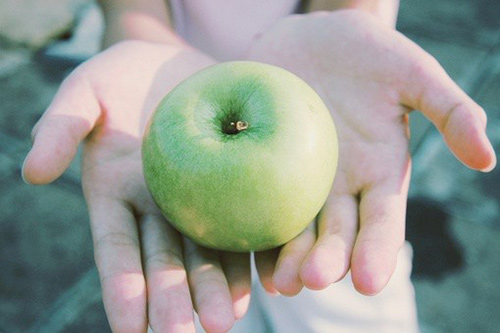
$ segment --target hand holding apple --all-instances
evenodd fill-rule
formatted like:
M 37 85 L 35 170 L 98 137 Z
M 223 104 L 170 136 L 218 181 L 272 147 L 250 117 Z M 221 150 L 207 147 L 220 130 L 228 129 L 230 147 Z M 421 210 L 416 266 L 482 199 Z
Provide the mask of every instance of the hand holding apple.
M 486 119 L 482 110 L 453 83 L 431 57 L 398 33 L 383 27 L 367 15 L 351 11 L 298 16 L 280 22 L 256 43 L 248 59 L 279 65 L 300 76 L 320 94 L 336 121 L 340 148 L 340 161 L 333 189 L 317 221 L 281 249 L 276 267 L 276 251 L 261 252 L 256 258 L 263 283 L 270 292 L 276 289 L 285 294 L 296 294 L 303 285 L 319 290 L 340 278 L 351 268 L 355 286 L 363 293 L 372 294 L 380 290 L 390 277 L 398 250 L 404 238 L 404 213 L 410 169 L 406 116 L 411 107 L 422 110 L 440 129 L 453 152 L 470 167 L 487 170 L 495 165 L 494 153 L 484 133 Z M 250 287 L 248 255 L 223 252 L 220 260 L 217 254 L 185 240 L 164 221 L 149 194 L 143 179 L 140 152 L 140 139 L 149 113 L 165 93 L 183 79 L 214 61 L 183 45 L 167 45 L 127 42 L 111 48 L 80 67 L 64 82 L 54 100 L 34 130 L 34 144 L 25 161 L 23 172 L 26 181 L 38 184 L 52 182 L 66 169 L 76 152 L 79 143 L 85 139 L 83 184 L 91 218 L 91 224 L 106 309 L 112 329 L 144 331 L 148 321 L 158 331 L 193 331 L 192 311 L 195 306 L 206 329 L 227 330 L 246 309 Z
M 458 87 L 431 56 L 398 32 L 386 27 L 371 16 L 357 10 L 344 10 L 331 13 L 316 13 L 291 17 L 281 21 L 255 44 L 248 59 L 283 67 L 302 78 L 318 92 L 331 112 L 337 127 L 339 142 L 339 166 L 332 191 L 315 224 L 283 247 L 278 255 L 277 251 L 260 253 L 256 257 L 262 283 L 270 293 L 277 291 L 289 295 L 297 294 L 303 286 L 313 289 L 321 289 L 342 278 L 350 269 L 354 285 L 362 294 L 374 294 L 380 291 L 388 281 L 396 264 L 396 256 L 404 240 L 405 215 L 411 163 L 409 153 L 407 115 L 412 109 L 420 109 L 441 132 L 450 149 L 460 160 L 471 168 L 487 171 L 493 168 L 496 161 L 494 152 L 485 134 L 486 118 L 483 110 Z
M 35 127 L 33 147 L 26 159 L 23 170 L 24 177 L 29 183 L 43 184 L 53 181 L 65 170 L 75 155 L 79 143 L 84 140 L 82 175 L 82 183 L 90 217 L 96 262 L 100 277 L 104 303 L 111 328 L 115 331 L 146 331 L 148 322 L 157 332 L 194 331 L 193 308 L 198 312 L 202 325 L 209 331 L 227 331 L 245 312 L 249 302 L 250 284 L 249 254 L 224 253 L 219 254 L 194 244 L 182 237 L 164 220 L 149 194 L 143 178 L 140 150 L 145 123 L 149 115 L 164 94 L 181 81 L 200 69 L 213 64 L 213 60 L 184 45 L 165 45 L 131 41 L 117 44 L 78 67 L 63 83 L 50 106 Z

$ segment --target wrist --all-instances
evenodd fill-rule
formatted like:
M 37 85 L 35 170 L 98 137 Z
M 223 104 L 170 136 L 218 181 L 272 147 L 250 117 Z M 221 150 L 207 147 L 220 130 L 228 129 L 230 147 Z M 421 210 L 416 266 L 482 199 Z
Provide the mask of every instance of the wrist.
M 399 0 L 334 0 L 336 1 L 328 0 L 310 0 L 307 8 L 309 12 L 321 10 L 326 10 L 330 11 L 342 9 L 357 9 L 369 13 L 378 18 L 381 22 L 387 26 L 394 28 L 396 24 L 399 7 Z
M 172 27 L 164 1 L 132 0 L 113 1 L 111 0 L 98 0 L 104 15 L 105 23 L 105 30 L 102 41 L 103 47 L 107 47 L 121 41 L 130 39 L 161 43 L 180 43 L 181 39 L 176 35 Z

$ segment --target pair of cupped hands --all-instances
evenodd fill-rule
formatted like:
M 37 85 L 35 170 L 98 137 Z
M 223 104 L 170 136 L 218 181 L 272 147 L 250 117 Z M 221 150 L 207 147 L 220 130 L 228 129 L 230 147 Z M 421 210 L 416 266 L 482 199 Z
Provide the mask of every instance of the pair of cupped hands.
M 405 213 L 411 166 L 409 147 L 408 112 L 419 109 L 439 130 L 451 151 L 468 167 L 484 171 L 492 170 L 497 160 L 485 133 L 486 119 L 485 112 L 450 79 L 434 58 L 401 34 L 380 24 L 376 19 L 355 10 L 293 16 L 283 19 L 252 45 L 246 59 L 278 65 L 296 74 L 310 84 L 324 100 L 334 118 L 338 133 L 340 154 L 337 175 L 329 197 L 315 221 L 297 237 L 280 248 L 255 254 L 256 267 L 263 287 L 270 294 L 296 295 L 303 287 L 320 290 L 343 278 L 349 270 L 355 288 L 362 294 L 373 295 L 382 290 L 393 273 L 398 252 L 404 241 Z M 33 130 L 33 146 L 25 161 L 23 175 L 26 181 L 37 185 L 52 182 L 65 171 L 83 141 L 82 185 L 89 212 L 96 262 L 100 276 L 104 302 L 111 329 L 118 331 L 145 331 L 149 322 L 154 331 L 194 331 L 193 311 L 197 312 L 204 328 L 209 331 L 226 331 L 247 311 L 251 287 L 250 255 L 215 251 L 201 247 L 182 236 L 165 221 L 149 194 L 143 178 L 141 160 L 141 137 L 148 117 L 162 97 L 178 83 L 200 69 L 215 63 L 212 59 L 183 43 L 159 44 L 137 41 L 126 41 L 109 48 L 76 68 L 63 83 L 53 101 Z

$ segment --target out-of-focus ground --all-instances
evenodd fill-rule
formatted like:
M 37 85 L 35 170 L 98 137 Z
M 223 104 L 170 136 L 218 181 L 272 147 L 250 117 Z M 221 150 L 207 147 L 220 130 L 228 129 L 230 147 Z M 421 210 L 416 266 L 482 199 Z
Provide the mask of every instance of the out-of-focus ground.
M 100 295 L 99 282 L 93 261 L 92 245 L 84 201 L 79 184 L 79 168 L 78 161 L 55 183 L 41 187 L 24 185 L 20 176 L 21 163 L 30 146 L 30 129 L 50 102 L 63 78 L 79 62 L 97 50 L 101 19 L 92 2 L 72 0 L 60 9 L 56 0 L 42 2 L 32 1 L 31 11 L 16 11 L 15 1 L 0 0 L 0 174 L 0 332 L 109 332 Z M 500 167 L 488 174 L 474 172 L 462 166 L 448 151 L 438 134 L 418 112 L 411 114 L 412 146 L 414 165 L 408 208 L 407 237 L 414 246 L 414 280 L 422 332 L 499 332 L 500 287 L 498 281 L 500 271 Z M 496 151 L 500 153 L 500 2 L 493 0 L 402 0 L 398 29 L 436 57 L 449 73 L 487 112 L 489 117 L 488 130 Z M 55 35 L 66 39 L 52 42 Z M 71 29 L 79 21 L 79 29 Z M 43 9 L 35 9 L 36 3 Z

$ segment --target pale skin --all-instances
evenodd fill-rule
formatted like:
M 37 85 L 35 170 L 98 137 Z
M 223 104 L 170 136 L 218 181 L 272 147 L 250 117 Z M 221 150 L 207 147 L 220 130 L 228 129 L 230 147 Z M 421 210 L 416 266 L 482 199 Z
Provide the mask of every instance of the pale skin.
M 261 282 L 270 294 L 296 295 L 302 288 L 322 289 L 339 280 L 350 270 L 356 290 L 371 296 L 384 288 L 394 269 L 397 254 L 404 240 L 404 219 L 411 164 L 408 148 L 407 113 L 413 109 L 421 110 L 439 129 L 451 150 L 462 162 L 473 169 L 488 171 L 496 165 L 495 154 L 485 134 L 486 117 L 482 109 L 457 87 L 432 57 L 391 28 L 392 23 L 357 10 L 298 16 L 284 19 L 252 46 L 247 58 L 279 65 L 299 75 L 315 88 L 327 104 L 337 125 L 340 148 L 340 163 L 332 192 L 317 219 L 306 231 L 280 249 L 256 254 L 256 260 Z M 220 253 L 200 247 L 179 235 L 161 216 L 145 187 L 140 160 L 140 143 L 145 121 L 160 98 L 181 80 L 216 61 L 177 38 L 168 27 L 168 21 L 154 1 L 147 1 L 148 7 L 138 15 L 118 15 L 110 23 L 127 19 L 129 31 L 117 38 L 111 31 L 122 31 L 111 23 L 105 43 L 111 44 L 128 36 L 144 40 L 119 43 L 77 68 L 63 83 L 55 98 L 33 131 L 33 147 L 26 159 L 23 170 L 24 179 L 33 184 L 46 184 L 60 176 L 72 160 L 80 142 L 84 145 L 82 183 L 90 217 L 97 266 L 100 274 L 106 312 L 114 332 L 144 332 L 149 324 L 157 332 L 194 331 L 193 310 L 198 312 L 203 327 L 208 331 L 227 331 L 247 310 L 251 286 L 249 256 L 244 254 Z M 128 1 L 140 7 L 144 1 Z M 352 6 L 364 1 L 347 2 Z M 156 32 L 150 35 L 144 26 Z M 103 1 L 105 7 L 114 3 Z

